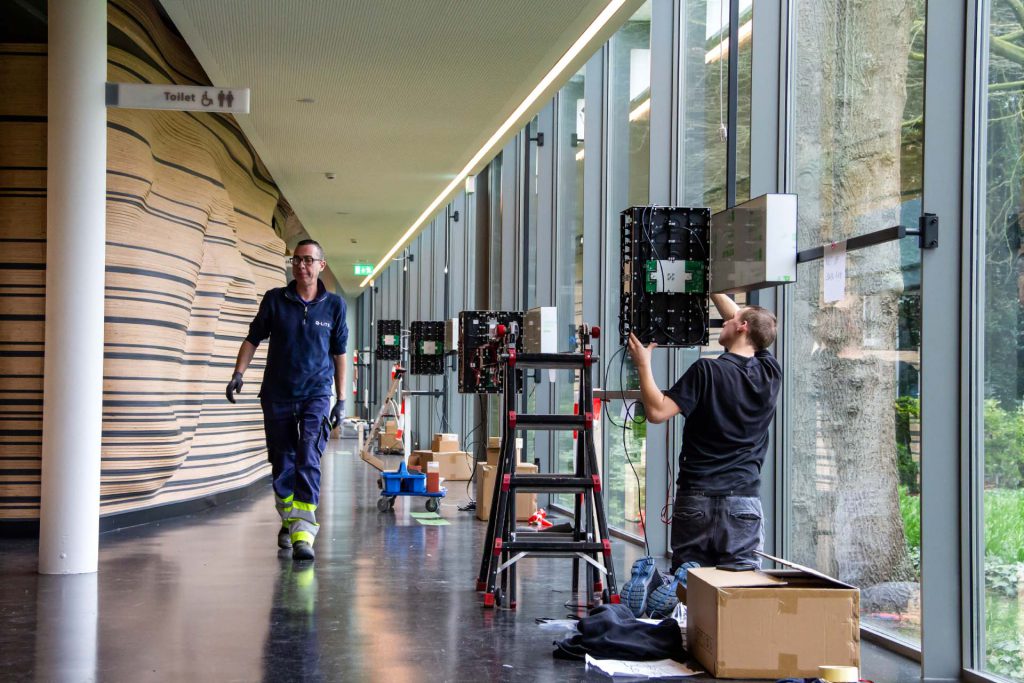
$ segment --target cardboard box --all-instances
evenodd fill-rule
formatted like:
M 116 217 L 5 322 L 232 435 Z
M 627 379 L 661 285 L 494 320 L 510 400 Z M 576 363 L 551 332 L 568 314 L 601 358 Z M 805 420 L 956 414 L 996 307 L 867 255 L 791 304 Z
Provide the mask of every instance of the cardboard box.
M 403 441 L 396 433 L 390 432 L 382 432 L 379 437 L 379 443 L 381 451 L 404 451 L 404 445 Z
M 416 451 L 420 454 L 418 460 L 421 467 L 426 471 L 427 465 L 432 462 L 438 464 L 440 475 L 443 479 L 453 481 L 466 481 L 472 478 L 474 462 L 472 456 L 467 452 L 458 451 L 454 452 L 444 452 Z
M 487 464 L 493 467 L 497 465 L 501 455 L 500 444 L 500 437 L 489 437 L 486 452 L 486 458 Z M 517 436 L 516 440 L 517 458 L 517 462 L 522 462 L 522 457 L 523 439 Z
M 433 437 L 430 450 L 433 452 L 455 452 L 460 451 L 459 442 L 459 438 L 457 434 L 453 434 L 435 433 Z
M 409 468 L 416 466 L 421 468 L 421 470 L 425 472 L 426 465 L 425 464 L 433 453 L 431 451 L 419 450 L 411 451 L 407 464 Z
M 816 677 L 821 665 L 860 666 L 859 590 L 811 569 L 775 558 L 770 558 L 788 567 L 780 570 L 736 572 L 706 567 L 689 570 L 687 584 L 687 643 L 689 652 L 715 677 L 736 678 L 763 678 Z
M 396 420 L 385 420 L 383 425 L 383 429 L 381 433 L 392 434 L 397 434 L 398 424 Z
M 476 504 L 477 518 L 482 521 L 487 521 L 489 518 L 491 502 L 494 492 L 496 477 L 496 468 L 483 463 L 478 463 L 476 475 Z M 526 521 L 537 510 L 536 493 L 517 493 L 515 501 L 517 521 Z M 525 473 L 537 473 L 537 467 L 529 463 L 518 463 L 517 471 Z

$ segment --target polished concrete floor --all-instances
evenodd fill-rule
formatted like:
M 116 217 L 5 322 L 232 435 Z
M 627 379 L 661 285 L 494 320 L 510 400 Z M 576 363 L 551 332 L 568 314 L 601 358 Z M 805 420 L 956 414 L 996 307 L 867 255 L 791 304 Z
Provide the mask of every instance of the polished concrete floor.
M 467 498 L 464 485 L 454 484 L 440 511 L 449 526 L 423 526 L 409 513 L 423 511 L 422 499 L 400 498 L 394 512 L 378 514 L 376 472 L 352 454 L 354 443 L 342 440 L 325 458 L 317 560 L 313 566 L 294 565 L 288 552 L 275 549 L 277 523 L 270 492 L 193 515 L 103 534 L 98 574 L 57 577 L 36 574 L 36 542 L 28 540 L 0 540 L 0 681 L 389 681 L 565 681 L 609 679 L 584 671 L 583 664 L 552 658 L 552 635 L 536 626 L 536 617 L 563 617 L 568 612 L 570 560 L 529 559 L 521 563 L 518 610 L 484 610 L 474 586 L 485 525 L 456 507 Z M 879 683 L 900 683 L 919 680 L 919 667 L 864 642 L 862 675 Z M 616 540 L 615 556 L 622 584 L 638 548 Z

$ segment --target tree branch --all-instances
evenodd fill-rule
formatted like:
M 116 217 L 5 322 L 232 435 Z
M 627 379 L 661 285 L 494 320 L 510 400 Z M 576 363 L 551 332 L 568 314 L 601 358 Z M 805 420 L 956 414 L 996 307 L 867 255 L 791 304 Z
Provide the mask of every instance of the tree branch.
M 1012 82 L 1007 82 L 991 84 L 988 87 L 989 92 L 1013 91 L 1017 90 L 1024 89 L 1024 81 L 1014 81 Z
M 990 41 L 990 45 L 992 52 L 1010 60 L 1020 65 L 1024 65 L 1024 48 L 1019 47 L 999 37 L 992 37 Z M 1024 6 L 1021 10 L 1024 11 Z
M 1016 17 L 1019 23 L 1024 27 L 1024 4 L 1019 0 L 1005 0 L 1007 5 L 1009 5 Z

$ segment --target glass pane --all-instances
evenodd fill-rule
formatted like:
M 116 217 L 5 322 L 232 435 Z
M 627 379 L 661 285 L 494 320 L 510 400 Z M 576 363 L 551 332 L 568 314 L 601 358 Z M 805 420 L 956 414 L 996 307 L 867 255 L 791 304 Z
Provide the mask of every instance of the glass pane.
M 984 160 L 984 229 L 981 245 L 984 288 L 983 322 L 984 394 L 980 412 L 983 428 L 984 486 L 983 490 L 984 540 L 984 669 L 1018 681 L 1024 681 L 1024 531 L 1024 307 L 1024 252 L 1021 245 L 1024 220 L 1023 174 L 1021 164 L 1024 141 L 1024 29 L 1017 1 L 993 0 L 990 11 L 987 119 L 987 156 Z
M 741 203 L 750 198 L 750 183 L 751 157 L 750 153 L 752 64 L 753 45 L 752 40 L 754 25 L 753 0 L 740 0 L 739 33 L 737 111 L 736 202 Z
M 611 273 L 619 268 L 619 213 L 628 207 L 649 204 L 651 75 L 650 27 L 651 7 L 647 1 L 610 40 L 608 145 L 609 207 L 607 242 Z M 604 442 L 607 448 L 606 487 L 609 525 L 639 535 L 643 533 L 641 512 L 644 508 L 645 478 L 645 424 L 626 425 L 624 438 L 621 401 L 614 401 L 604 408 L 612 424 L 606 423 Z M 638 376 L 627 357 L 622 368 L 623 386 L 638 388 Z M 608 298 L 605 321 L 618 321 L 618 297 L 616 292 Z M 604 354 L 608 358 L 617 351 L 611 344 L 618 344 L 616 339 L 606 341 Z M 618 379 L 609 379 L 608 388 L 619 388 Z M 612 365 L 618 371 L 620 357 Z
M 572 352 L 576 348 L 576 328 L 582 322 L 583 228 L 583 190 L 585 149 L 584 130 L 584 94 L 585 68 L 578 71 L 560 91 L 557 98 L 557 158 L 556 277 L 556 301 L 558 320 L 558 352 Z M 579 386 L 575 372 L 559 371 L 555 386 L 556 396 L 555 413 L 572 413 L 578 396 Z M 569 432 L 554 432 L 555 454 L 555 468 L 561 472 L 572 472 L 574 464 L 573 437 Z M 572 504 L 572 494 L 560 494 L 555 496 L 556 503 L 568 509 Z
M 847 253 L 845 295 L 837 301 L 824 301 L 822 261 L 803 264 L 789 293 L 786 404 L 791 428 L 787 470 L 790 481 L 787 556 L 861 588 L 862 624 L 920 645 L 920 515 L 919 490 L 920 252 L 912 238 Z M 791 157 L 800 204 L 798 238 L 802 249 L 901 224 L 915 224 L 921 208 L 921 121 L 923 101 L 923 0 L 901 3 L 875 2 L 854 6 L 847 2 L 798 0 L 794 102 Z

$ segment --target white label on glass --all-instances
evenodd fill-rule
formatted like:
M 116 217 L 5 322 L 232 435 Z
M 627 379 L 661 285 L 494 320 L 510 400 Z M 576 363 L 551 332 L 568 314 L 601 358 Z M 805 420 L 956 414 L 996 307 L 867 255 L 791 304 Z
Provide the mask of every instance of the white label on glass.
M 842 300 L 845 296 L 846 270 L 846 240 L 824 246 L 824 302 L 829 303 Z

